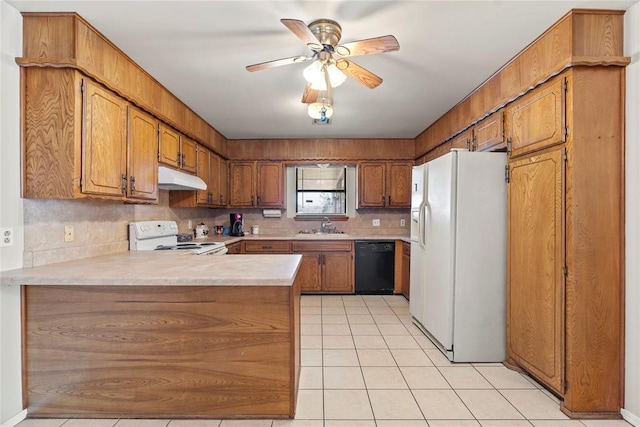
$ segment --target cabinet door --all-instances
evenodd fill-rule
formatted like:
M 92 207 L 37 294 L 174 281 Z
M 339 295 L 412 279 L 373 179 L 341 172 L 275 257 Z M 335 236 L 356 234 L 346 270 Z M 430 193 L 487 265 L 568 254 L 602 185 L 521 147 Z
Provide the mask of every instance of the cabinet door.
M 220 157 L 219 182 L 220 182 L 219 189 L 219 206 L 224 207 L 228 206 L 229 200 L 229 181 L 228 177 L 229 175 L 228 166 L 228 162 Z
M 220 206 L 220 157 L 216 154 L 210 151 L 210 162 L 209 166 L 210 174 L 209 186 L 208 190 L 211 198 L 210 203 L 213 206 Z
M 228 250 L 228 254 L 240 254 L 242 251 L 242 246 L 241 242 L 237 242 L 230 244 L 226 245 Z
M 423 156 L 419 164 L 425 163 L 449 153 L 452 147 L 452 141 L 446 141 L 433 149 Z
M 565 96 L 566 78 L 557 78 L 524 96 L 505 109 L 506 119 L 506 137 L 512 148 L 510 153 L 512 157 L 554 145 L 563 143 L 566 139 L 565 128 Z
M 254 162 L 230 162 L 229 167 L 230 186 L 229 203 L 231 207 L 248 207 L 255 206 L 254 185 Z
M 466 149 L 470 151 L 473 150 L 471 144 L 473 136 L 472 132 L 472 128 L 470 128 L 451 139 L 451 144 L 450 148 L 461 148 Z
M 504 140 L 504 136 L 503 125 L 504 121 L 503 111 L 499 110 L 481 121 L 473 127 L 473 151 L 493 151 L 506 148 L 506 144 Z
M 354 293 L 353 261 L 352 252 L 326 252 L 322 254 L 323 279 L 322 286 L 322 291 L 326 292 L 341 293 Z
M 322 254 L 311 252 L 304 252 L 301 261 L 296 279 L 300 284 L 301 288 L 301 292 L 309 292 L 313 293 L 321 291 L 321 264 Z
M 181 168 L 186 172 L 193 173 L 195 174 L 197 170 L 197 143 L 194 141 L 184 136 L 181 136 L 181 155 L 182 159 Z
M 257 205 L 261 207 L 270 207 L 279 208 L 284 206 L 284 171 L 282 163 L 257 163 L 257 178 L 256 185 Z
M 385 190 L 386 186 L 385 175 L 385 163 L 381 162 L 364 162 L 359 165 L 358 172 L 358 207 L 385 207 Z
M 202 205 L 207 205 L 211 203 L 211 181 L 210 158 L 211 154 L 210 151 L 202 146 L 197 147 L 196 175 L 200 178 L 207 184 L 207 189 L 203 190 L 196 190 L 196 203 Z
M 157 156 L 158 142 L 158 132 L 159 122 L 151 116 L 134 107 L 129 106 L 128 135 L 128 166 L 129 184 L 127 197 L 132 199 L 157 200 L 158 165 Z
M 181 164 L 180 141 L 180 134 L 176 131 L 169 127 L 161 124 L 160 132 L 159 155 L 159 162 L 171 166 L 175 168 L 179 168 Z
M 82 192 L 91 194 L 111 196 L 125 196 L 127 188 L 126 161 L 126 134 L 127 102 L 107 90 L 88 80 L 84 80 L 84 97 L 83 136 L 83 167 Z
M 508 216 L 507 255 L 507 357 L 528 370 L 558 393 L 562 392 L 563 367 L 564 259 L 564 171 L 563 148 L 546 153 L 510 162 L 510 180 L 507 191 Z
M 401 292 L 408 301 L 410 297 L 410 244 L 403 242 L 402 245 L 402 268 L 401 266 L 402 275 Z
M 412 170 L 413 164 L 404 162 L 402 163 L 390 163 L 387 167 L 387 206 L 397 208 L 407 208 L 411 207 L 411 188 Z

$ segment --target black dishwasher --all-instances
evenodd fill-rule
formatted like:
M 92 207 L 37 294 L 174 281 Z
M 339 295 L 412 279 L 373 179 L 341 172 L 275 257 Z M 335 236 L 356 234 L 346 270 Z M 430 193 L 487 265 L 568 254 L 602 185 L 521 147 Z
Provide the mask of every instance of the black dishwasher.
M 394 277 L 395 245 L 395 241 L 377 241 L 355 240 L 355 290 L 356 294 L 369 294 L 378 295 L 393 294 L 394 288 Z

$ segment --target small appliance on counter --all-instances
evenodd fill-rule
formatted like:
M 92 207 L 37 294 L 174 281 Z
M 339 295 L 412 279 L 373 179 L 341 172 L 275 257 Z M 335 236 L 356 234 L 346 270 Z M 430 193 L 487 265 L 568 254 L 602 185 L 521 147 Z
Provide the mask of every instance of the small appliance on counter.
M 142 221 L 140 222 L 134 222 L 129 224 L 129 247 L 130 251 L 146 251 L 157 250 L 184 251 L 188 250 L 197 255 L 207 254 L 214 255 L 221 255 L 227 253 L 227 249 L 225 244 L 221 242 L 197 242 L 178 243 L 178 228 L 175 221 Z
M 243 213 L 230 213 L 230 236 L 244 236 L 243 227 Z
M 204 238 L 208 237 L 209 233 L 209 229 L 208 226 L 203 223 L 201 223 L 196 226 L 195 231 L 195 237 L 198 238 Z

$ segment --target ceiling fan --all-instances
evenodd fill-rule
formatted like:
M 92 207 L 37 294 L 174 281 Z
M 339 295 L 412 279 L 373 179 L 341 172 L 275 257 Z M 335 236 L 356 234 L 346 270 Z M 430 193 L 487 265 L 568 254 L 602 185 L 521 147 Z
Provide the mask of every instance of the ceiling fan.
M 314 52 L 311 56 L 297 56 L 260 63 L 247 66 L 247 70 L 252 72 L 270 68 L 313 60 L 312 64 L 304 70 L 304 75 L 307 82 L 302 99 L 302 103 L 316 103 L 324 91 L 329 91 L 343 82 L 347 76 L 370 88 L 374 88 L 381 84 L 383 79 L 346 58 L 351 57 L 395 51 L 399 50 L 399 43 L 393 35 L 389 35 L 360 40 L 344 44 L 338 44 L 340 40 L 342 31 L 341 26 L 335 21 L 328 19 L 321 19 L 313 21 L 307 26 L 303 21 L 294 19 L 281 19 L 281 22 Z

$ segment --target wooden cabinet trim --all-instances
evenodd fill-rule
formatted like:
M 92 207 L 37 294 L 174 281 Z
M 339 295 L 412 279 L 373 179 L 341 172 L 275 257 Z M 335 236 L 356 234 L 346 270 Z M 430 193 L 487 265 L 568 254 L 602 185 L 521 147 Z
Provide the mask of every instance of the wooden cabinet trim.
M 295 252 L 321 252 L 338 251 L 351 252 L 353 249 L 353 245 L 352 241 L 331 241 L 313 242 L 307 241 L 303 242 L 297 241 L 292 241 L 292 250 Z
M 258 241 L 243 241 L 244 249 L 244 253 L 291 253 L 291 246 L 289 241 L 275 240 L 262 240 Z

